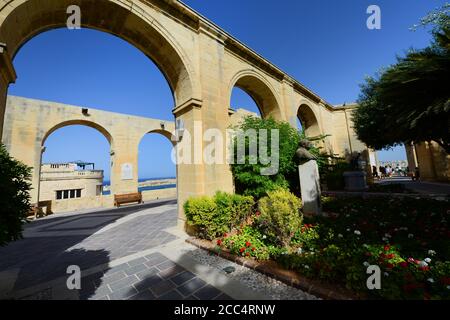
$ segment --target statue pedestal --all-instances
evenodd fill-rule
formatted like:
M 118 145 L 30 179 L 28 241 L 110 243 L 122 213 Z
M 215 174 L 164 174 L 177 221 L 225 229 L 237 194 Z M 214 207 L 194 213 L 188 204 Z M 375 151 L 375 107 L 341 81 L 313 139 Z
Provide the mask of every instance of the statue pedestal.
M 366 179 L 366 173 L 362 171 L 348 171 L 343 174 L 345 182 L 345 190 L 348 191 L 364 191 L 368 189 Z
M 317 163 L 315 160 L 309 160 L 299 165 L 299 174 L 301 194 L 303 205 L 303 213 L 307 215 L 321 215 L 321 203 L 320 196 L 321 198 L 320 182 L 319 173 Z

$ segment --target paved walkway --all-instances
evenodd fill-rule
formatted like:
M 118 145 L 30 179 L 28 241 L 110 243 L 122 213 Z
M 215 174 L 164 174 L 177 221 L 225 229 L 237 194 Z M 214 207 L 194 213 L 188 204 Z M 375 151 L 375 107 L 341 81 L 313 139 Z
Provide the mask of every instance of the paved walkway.
M 221 258 L 214 257 L 186 243 L 186 234 L 176 227 L 177 215 L 176 200 L 112 209 L 53 215 L 33 222 L 26 226 L 23 239 L 0 249 L 0 298 L 7 299 L 152 299 L 168 299 L 172 300 L 191 299 L 207 300 L 216 299 L 311 299 L 315 297 L 266 277 L 254 271 L 234 264 Z M 72 265 L 80 266 L 81 272 L 81 290 L 69 290 L 67 286 L 68 277 L 67 268 Z M 223 270 L 223 266 L 232 266 L 236 268 L 235 274 L 226 274 Z
M 397 177 L 393 177 L 395 178 L 390 178 L 379 181 L 376 183 L 383 184 L 404 184 L 406 188 L 418 193 L 425 194 L 450 195 L 450 184 L 446 183 L 431 182 L 421 181 L 419 182 L 413 181 L 409 178 Z

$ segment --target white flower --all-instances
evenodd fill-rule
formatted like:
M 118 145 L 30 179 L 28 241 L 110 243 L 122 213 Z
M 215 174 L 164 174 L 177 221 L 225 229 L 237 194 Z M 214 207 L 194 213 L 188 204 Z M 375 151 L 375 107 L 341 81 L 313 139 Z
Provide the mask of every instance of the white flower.
M 366 267 L 369 267 L 370 265 L 367 261 L 362 264 Z
M 389 239 L 385 237 L 384 238 L 383 236 L 382 241 L 387 242 L 389 241 Z
M 446 288 L 449 290 L 450 290 L 450 286 L 449 284 Z
M 430 278 L 428 278 L 427 281 L 431 283 L 434 283 L 434 279 Z
M 361 235 L 361 232 L 359 230 L 355 230 L 354 233 L 354 234 L 359 235 Z
M 429 250 L 428 253 L 430 256 L 433 256 L 437 253 L 433 250 Z
M 351 216 L 348 214 L 346 214 L 345 217 L 347 217 L 347 218 Z
M 297 252 L 298 254 L 302 254 L 303 251 L 302 248 L 298 248 Z
M 306 268 L 304 269 L 309 269 L 309 266 L 307 265 L 303 266 Z
M 265 239 L 268 237 L 265 235 L 264 234 L 262 238 Z
M 427 258 L 423 260 L 427 263 L 430 263 L 431 261 L 431 259 L 429 258 Z
M 342 234 L 338 234 L 339 239 L 340 238 L 343 238 L 343 235 Z
M 391 235 L 387 233 L 386 232 L 384 236 L 387 238 L 391 238 Z
M 420 267 L 427 267 L 428 265 L 428 263 L 424 261 L 420 261 L 419 264 Z
M 349 232 L 350 230 L 350 228 L 347 228 L 346 231 Z
M 413 234 L 408 234 L 408 238 L 412 239 L 414 236 Z
M 389 275 L 389 273 L 388 272 L 384 272 L 384 276 L 388 277 Z

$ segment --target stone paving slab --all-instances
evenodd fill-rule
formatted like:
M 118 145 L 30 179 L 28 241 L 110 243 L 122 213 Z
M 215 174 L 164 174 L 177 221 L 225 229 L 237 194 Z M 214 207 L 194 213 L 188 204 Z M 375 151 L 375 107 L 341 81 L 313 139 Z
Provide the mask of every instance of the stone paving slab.
M 79 293 L 80 299 L 95 300 L 101 299 L 116 300 L 132 299 L 135 300 L 156 300 L 160 299 L 165 300 L 169 299 L 173 300 L 196 299 L 200 300 L 231 299 L 231 298 L 218 289 L 202 280 L 196 275 L 175 263 L 160 253 L 155 253 L 139 258 L 109 269 L 102 273 L 97 273 L 82 278 L 82 288 Z
M 25 238 L 0 249 L 0 298 L 12 299 L 67 300 L 120 300 L 124 299 L 143 300 L 197 300 L 266 299 L 279 296 L 270 293 L 272 288 L 252 270 L 248 270 L 248 275 L 241 279 L 224 275 L 218 267 L 211 264 L 211 257 L 195 254 L 196 248 L 185 242 L 187 235 L 176 227 L 177 221 L 177 209 L 175 204 L 170 205 L 165 202 L 161 207 L 153 203 L 151 208 L 135 206 L 118 210 L 106 210 L 50 217 L 32 223 L 26 227 Z M 66 270 L 68 265 L 79 265 L 82 274 L 80 290 L 69 290 L 66 283 L 68 276 Z M 276 292 L 286 292 L 302 299 L 310 297 L 294 289 L 288 290 L 283 287 L 275 286 Z M 262 291 L 247 282 L 247 278 L 255 279 Z

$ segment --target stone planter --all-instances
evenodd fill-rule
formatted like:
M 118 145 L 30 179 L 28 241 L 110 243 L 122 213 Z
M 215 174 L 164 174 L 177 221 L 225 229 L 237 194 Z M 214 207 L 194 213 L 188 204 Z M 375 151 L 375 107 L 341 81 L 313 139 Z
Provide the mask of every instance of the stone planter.
M 348 191 L 366 191 L 368 188 L 366 178 L 366 173 L 362 171 L 348 171 L 343 173 L 345 184 L 345 190 Z

